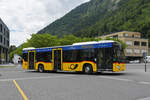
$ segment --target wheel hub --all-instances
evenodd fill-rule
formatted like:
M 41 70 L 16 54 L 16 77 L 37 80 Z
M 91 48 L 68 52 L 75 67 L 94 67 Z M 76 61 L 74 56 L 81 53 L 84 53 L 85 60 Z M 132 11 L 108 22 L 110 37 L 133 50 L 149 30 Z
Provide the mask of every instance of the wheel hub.
M 89 72 L 90 70 L 89 66 L 88 68 L 87 66 L 85 69 L 85 72 Z

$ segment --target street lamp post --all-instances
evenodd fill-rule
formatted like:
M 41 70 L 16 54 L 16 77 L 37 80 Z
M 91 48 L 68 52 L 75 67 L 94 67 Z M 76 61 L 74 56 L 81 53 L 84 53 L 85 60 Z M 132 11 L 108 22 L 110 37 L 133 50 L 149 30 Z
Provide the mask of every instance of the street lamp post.
M 144 51 L 143 56 L 145 64 L 145 72 L 147 72 L 147 68 L 146 63 L 147 63 L 146 59 L 147 53 L 145 52 Z

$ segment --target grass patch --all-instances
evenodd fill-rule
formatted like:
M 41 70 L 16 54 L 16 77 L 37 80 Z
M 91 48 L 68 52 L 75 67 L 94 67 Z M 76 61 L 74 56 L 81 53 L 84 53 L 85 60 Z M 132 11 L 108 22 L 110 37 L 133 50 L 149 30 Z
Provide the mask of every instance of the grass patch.
M 0 66 L 0 68 L 8 68 L 15 67 L 17 66 Z

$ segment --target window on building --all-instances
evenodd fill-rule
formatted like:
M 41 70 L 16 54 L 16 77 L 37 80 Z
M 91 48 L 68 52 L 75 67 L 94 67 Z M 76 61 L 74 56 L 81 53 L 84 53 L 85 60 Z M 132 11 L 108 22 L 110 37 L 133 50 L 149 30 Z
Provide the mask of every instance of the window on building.
M 0 43 L 2 43 L 2 35 L 0 35 Z
M 5 44 L 7 47 L 7 40 L 5 38 Z
M 7 37 L 9 40 L 9 31 L 7 31 Z
M 3 28 L 1 23 L 0 26 L 0 32 L 2 32 Z
M 118 38 L 118 35 L 114 35 L 113 38 Z
M 126 49 L 126 52 L 129 53 L 133 53 L 132 49 Z
M 134 45 L 137 46 L 141 45 L 140 44 L 140 42 L 138 41 L 134 41 Z
M 126 44 L 130 46 L 132 46 L 132 41 L 126 41 Z
M 120 34 L 120 37 L 123 37 L 123 34 Z
M 3 33 L 5 36 L 5 27 Z
M 141 50 L 142 55 L 143 53 L 147 53 L 147 50 Z
M 147 46 L 147 43 L 145 42 L 141 42 L 141 46 Z
M 125 37 L 128 37 L 128 35 L 129 34 L 125 33 Z
M 134 49 L 134 53 L 140 53 L 140 50 L 138 49 Z
M 7 36 L 7 29 L 5 29 L 5 31 L 4 35 Z
M 7 39 L 7 46 L 9 46 L 9 41 Z
M 5 37 L 4 39 L 4 46 L 5 44 Z

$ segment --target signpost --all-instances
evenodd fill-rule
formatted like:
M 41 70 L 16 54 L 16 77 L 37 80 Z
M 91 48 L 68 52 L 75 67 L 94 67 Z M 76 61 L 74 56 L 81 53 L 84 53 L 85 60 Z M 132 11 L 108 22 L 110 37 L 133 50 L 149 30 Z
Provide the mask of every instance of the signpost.
M 143 52 L 143 56 L 145 64 L 145 73 L 147 70 L 146 62 L 147 64 L 147 62 L 145 58 L 147 55 L 147 53 L 145 52 Z

